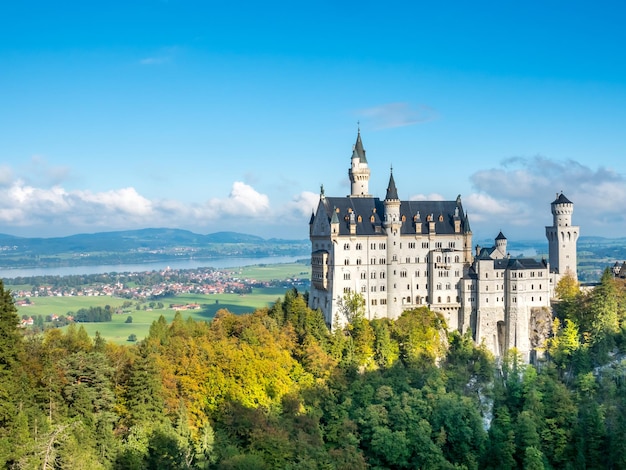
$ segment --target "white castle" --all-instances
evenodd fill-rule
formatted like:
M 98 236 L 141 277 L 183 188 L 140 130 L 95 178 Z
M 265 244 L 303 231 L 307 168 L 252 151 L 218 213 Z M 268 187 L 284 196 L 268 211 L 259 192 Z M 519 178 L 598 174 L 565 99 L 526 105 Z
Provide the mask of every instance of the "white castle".
M 391 172 L 385 199 L 381 200 L 369 194 L 370 171 L 359 131 L 354 147 L 349 172 L 352 193 L 345 197 L 326 197 L 322 186 L 318 206 L 310 221 L 310 229 L 312 273 L 309 308 L 322 310 L 328 326 L 343 325 L 348 321 L 341 307 L 344 295 L 349 292 L 359 292 L 366 301 L 366 318 L 398 318 L 404 310 L 424 306 L 443 314 L 449 328 L 471 333 L 476 343 L 483 343 L 497 358 L 514 346 L 526 360 L 531 360 L 550 327 L 551 301 L 555 284 L 567 271 L 576 278 L 576 244 L 580 228 L 570 225 L 574 205 L 561 193 L 552 204 L 553 225 L 545 228 L 549 243 L 549 261 L 530 258 L 511 258 L 507 252 L 507 238 L 499 232 L 493 247 L 472 249 L 472 231 L 459 196 L 453 201 L 401 201 Z

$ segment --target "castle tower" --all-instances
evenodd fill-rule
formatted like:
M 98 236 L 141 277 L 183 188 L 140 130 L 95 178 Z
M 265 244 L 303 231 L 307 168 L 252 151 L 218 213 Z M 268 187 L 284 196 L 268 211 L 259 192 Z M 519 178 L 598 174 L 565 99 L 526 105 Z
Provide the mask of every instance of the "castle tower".
M 493 258 L 497 258 L 500 259 L 506 257 L 507 251 L 507 240 L 505 236 L 504 236 L 502 232 L 500 232 L 496 238 L 495 240 L 495 244 L 497 252 L 497 256 L 495 252 Z
M 576 245 L 579 234 L 579 226 L 571 226 L 571 219 L 573 211 L 573 203 L 562 194 L 557 193 L 557 197 L 551 204 L 551 211 L 553 215 L 553 226 L 546 226 L 546 234 L 549 244 L 549 261 L 552 271 L 556 274 L 555 283 L 559 281 L 562 276 L 568 273 L 577 279 L 577 256 Z
M 349 170 L 349 176 L 351 183 L 351 192 L 350 197 L 370 197 L 368 185 L 369 187 L 370 170 L 368 165 L 359 130 L 351 159 L 351 167 Z
M 392 171 L 391 171 L 386 196 L 384 201 L 385 213 L 384 225 L 387 235 L 387 317 L 394 319 L 398 318 L 402 312 L 402 302 L 396 288 L 400 281 L 400 271 L 399 267 L 401 239 L 400 202 Z

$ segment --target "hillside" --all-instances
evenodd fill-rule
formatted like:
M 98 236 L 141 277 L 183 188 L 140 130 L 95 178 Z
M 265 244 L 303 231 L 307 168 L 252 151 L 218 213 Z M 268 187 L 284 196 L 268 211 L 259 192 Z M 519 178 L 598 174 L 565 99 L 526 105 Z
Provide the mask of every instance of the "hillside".
M 232 232 L 220 232 L 204 235 L 185 230 L 165 228 L 149 228 L 138 230 L 104 232 L 89 234 L 80 234 L 64 237 L 40 238 L 26 238 L 0 234 L 0 264 L 5 267 L 40 267 L 109 264 L 158 261 L 188 257 L 201 258 L 213 258 L 229 256 L 257 257 L 287 255 L 308 255 L 310 243 L 305 240 L 285 240 L 275 239 L 267 240 L 257 236 Z

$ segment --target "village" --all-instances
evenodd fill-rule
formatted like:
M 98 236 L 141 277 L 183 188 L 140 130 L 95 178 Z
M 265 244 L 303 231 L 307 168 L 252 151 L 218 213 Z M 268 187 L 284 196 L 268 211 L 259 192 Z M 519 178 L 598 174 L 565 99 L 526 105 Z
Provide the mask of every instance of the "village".
M 230 294 L 245 295 L 251 293 L 253 288 L 276 288 L 287 289 L 293 287 L 304 290 L 308 288 L 307 276 L 282 279 L 260 280 L 249 277 L 240 277 L 241 270 L 218 270 L 211 268 L 187 269 L 172 269 L 168 267 L 161 271 L 151 271 L 131 273 L 116 273 L 82 276 L 57 276 L 53 278 L 24 278 L 19 281 L 25 283 L 11 290 L 16 305 L 22 313 L 29 307 L 37 305 L 37 299 L 45 297 L 115 297 L 129 300 L 126 304 L 146 302 L 145 308 L 167 308 L 180 311 L 201 309 L 198 303 L 182 303 L 174 301 L 176 296 L 195 294 L 199 295 Z M 21 326 L 25 327 L 35 325 L 36 319 L 29 315 L 22 314 Z M 59 315 L 53 315 L 45 321 L 59 321 Z M 62 321 L 73 319 L 66 316 Z M 164 298 L 170 301 L 163 304 Z

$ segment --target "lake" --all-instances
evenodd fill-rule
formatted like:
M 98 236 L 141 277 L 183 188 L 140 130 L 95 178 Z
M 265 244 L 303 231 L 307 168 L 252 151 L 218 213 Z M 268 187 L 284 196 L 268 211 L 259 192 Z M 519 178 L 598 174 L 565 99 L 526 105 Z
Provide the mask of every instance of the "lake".
M 159 271 L 168 267 L 172 269 L 193 269 L 205 267 L 220 269 L 265 264 L 275 264 L 292 263 L 307 257 L 305 255 L 293 256 L 253 257 L 234 257 L 210 259 L 196 259 L 176 260 L 131 264 L 64 267 L 22 268 L 12 269 L 0 268 L 0 278 L 9 279 L 19 277 L 44 276 L 60 276 L 93 274 L 133 272 Z

